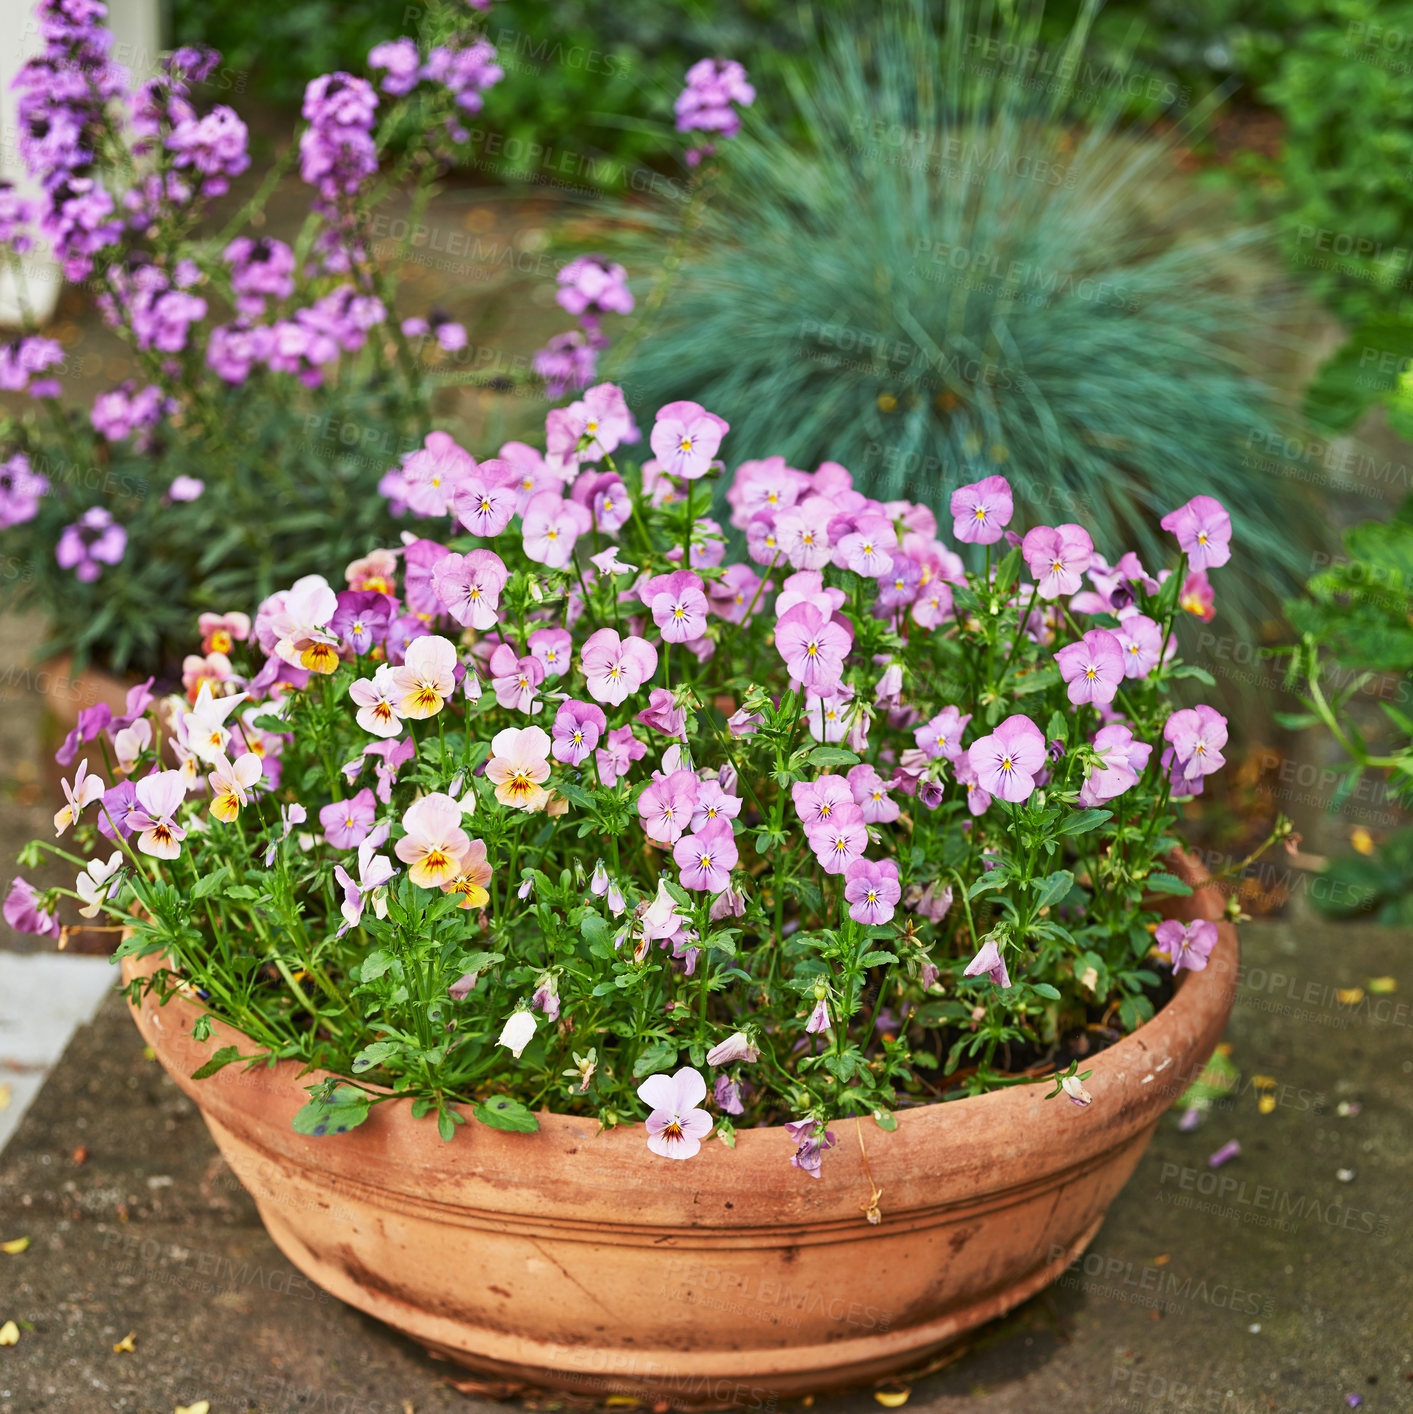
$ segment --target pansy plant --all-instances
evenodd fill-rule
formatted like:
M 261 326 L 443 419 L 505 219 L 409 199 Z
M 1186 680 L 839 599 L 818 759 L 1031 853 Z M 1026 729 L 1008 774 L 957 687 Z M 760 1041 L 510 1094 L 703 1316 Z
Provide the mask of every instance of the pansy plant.
M 64 895 L 130 926 L 121 954 L 157 960 L 142 988 L 194 997 L 249 1041 L 213 1054 L 207 1072 L 239 1056 L 289 1057 L 341 1078 L 315 1087 L 297 1126 L 334 1134 L 398 1095 L 450 1136 L 470 1117 L 499 1128 L 533 1129 L 540 1109 L 644 1123 L 645 1153 L 684 1161 L 745 1125 L 784 1125 L 780 1161 L 818 1179 L 842 1119 L 859 1114 L 892 1129 L 910 1107 L 1059 1075 L 1079 1115 L 1106 1096 L 1075 1081 L 1074 1057 L 1145 1022 L 1179 973 L 1207 965 L 1215 928 L 1162 923 L 1158 903 L 1190 890 L 1168 868 L 1179 808 L 1223 763 L 1226 723 L 1210 705 L 1169 701 L 1211 680 L 1175 656 L 1173 627 L 1190 567 L 1217 568 L 1235 535 L 1210 497 L 1165 517 L 1177 540 L 1175 564 L 1150 574 L 1124 546 L 1096 547 L 1082 525 L 1012 529 L 1013 497 L 1000 475 L 954 491 L 948 536 L 931 506 L 875 500 L 837 463 L 799 471 L 774 458 L 723 471 L 730 428 L 696 403 L 668 404 L 644 439 L 617 388 L 600 384 L 567 420 L 555 412 L 530 496 L 518 486 L 536 452 L 517 444 L 483 459 L 442 438 L 433 447 L 437 487 L 403 542 L 204 622 L 187 694 L 148 699 L 66 742 L 70 782 L 49 850 L 79 871 L 73 887 L 40 895 L 18 880 L 4 911 L 14 925 L 49 932 Z M 713 521 L 702 481 L 726 477 L 730 530 Z

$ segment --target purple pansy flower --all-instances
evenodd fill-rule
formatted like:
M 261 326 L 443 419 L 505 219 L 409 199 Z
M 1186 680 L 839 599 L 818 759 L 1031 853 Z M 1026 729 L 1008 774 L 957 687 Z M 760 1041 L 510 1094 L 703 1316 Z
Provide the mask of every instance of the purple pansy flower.
M 837 1141 L 833 1131 L 827 1129 L 822 1121 L 808 1119 L 786 1123 L 784 1127 L 791 1140 L 797 1147 L 790 1163 L 814 1179 L 819 1179 L 823 1153 L 834 1147 Z
M 699 479 L 709 470 L 730 424 L 693 401 L 671 402 L 659 409 L 650 438 L 651 449 L 666 474 L 689 480 Z
M 606 727 L 606 717 L 602 709 L 595 705 L 570 698 L 561 704 L 556 714 L 551 733 L 553 739 L 551 751 L 556 760 L 577 768 L 596 747 Z
M 1170 960 L 1174 974 L 1185 968 L 1192 971 L 1204 970 L 1219 937 L 1217 926 L 1214 922 L 1199 918 L 1185 925 L 1175 920 L 1165 920 L 1159 924 L 1155 932 L 1155 939 L 1159 948 Z
M 1190 567 L 1195 570 L 1205 570 L 1222 566 L 1230 559 L 1231 518 L 1225 508 L 1213 498 L 1205 495 L 1197 495 L 1180 508 L 1160 519 L 1161 527 L 1173 534 L 1188 558 Z
M 976 778 L 976 784 L 989 795 L 1013 802 L 1021 802 L 1029 798 L 1036 787 L 1035 778 L 1044 767 L 1047 759 L 1045 738 L 1033 721 L 1023 714 L 1014 714 L 1001 723 L 994 733 L 977 741 L 968 748 L 967 761 Z
M 376 811 L 374 792 L 366 787 L 349 800 L 331 802 L 320 810 L 319 818 L 329 844 L 340 850 L 357 848 L 368 838 L 372 830 Z
M 965 543 L 991 544 L 1000 540 L 1013 515 L 1013 499 L 1010 485 L 1003 476 L 995 475 L 961 487 L 951 495 L 950 507 L 954 520 L 953 532 L 956 539 Z
M 1077 705 L 1091 703 L 1098 705 L 1112 702 L 1125 675 L 1125 656 L 1119 639 L 1110 631 L 1101 628 L 1087 631 L 1080 641 L 1068 644 L 1054 655 L 1064 681 L 1068 683 L 1068 700 Z
M 1093 542 L 1087 531 L 1077 524 L 1067 523 L 1056 527 L 1037 527 L 1028 532 L 1021 543 L 1022 553 L 1036 582 L 1036 594 L 1044 600 L 1073 594 L 1082 587 L 1082 576 L 1089 566 L 1093 557 Z
M 844 898 L 850 904 L 849 915 L 854 921 L 869 926 L 885 924 L 891 920 L 901 896 L 897 863 L 890 859 L 877 862 L 857 858 L 845 870 Z
M 1004 989 L 1010 987 L 1011 983 L 1005 961 L 995 940 L 988 937 L 983 943 L 976 954 L 963 971 L 963 977 L 977 977 L 984 973 L 988 974 L 995 985 Z

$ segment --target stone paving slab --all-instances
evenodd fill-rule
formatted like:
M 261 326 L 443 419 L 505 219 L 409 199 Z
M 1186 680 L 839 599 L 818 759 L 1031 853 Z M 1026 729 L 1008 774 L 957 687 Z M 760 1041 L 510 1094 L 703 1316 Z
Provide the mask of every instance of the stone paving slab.
M 17 1128 L 27 1108 L 39 1092 L 47 1072 L 60 1057 L 76 1027 L 90 1020 L 113 984 L 113 969 L 107 958 L 63 956 L 57 953 L 16 954 L 0 952 L 0 1153 Z
M 1357 1393 L 1369 1414 L 1413 1410 L 1413 1278 L 1406 1260 L 1413 1162 L 1413 937 L 1389 930 L 1270 924 L 1245 928 L 1243 980 L 1228 1035 L 1243 1086 L 1195 1132 L 1182 1133 L 1169 1115 L 1078 1271 L 970 1340 L 945 1367 L 912 1382 L 909 1406 L 942 1414 L 1323 1414 Z M 0 1414 L 165 1413 L 204 1398 L 215 1414 L 420 1414 L 495 1407 L 451 1387 L 458 1371 L 314 1288 L 276 1251 L 191 1105 L 149 1057 L 116 996 L 73 1039 L 0 1161 L 0 1242 L 29 1236 L 27 1252 L 0 1256 L 0 1319 L 24 1323 L 17 1346 L 0 1349 Z M 821 1414 L 863 1414 L 880 1408 L 868 1389 L 814 1401 Z M 1343 1003 L 1336 993 L 1389 975 L 1400 989 Z M 1213 1171 L 1207 1156 L 1235 1137 L 1241 1156 Z M 737 1407 L 772 1410 L 775 1401 L 742 1387 Z M 1266 1115 L 1257 1106 L 1262 1092 L 1277 1100 Z M 133 1352 L 112 1350 L 131 1331 Z

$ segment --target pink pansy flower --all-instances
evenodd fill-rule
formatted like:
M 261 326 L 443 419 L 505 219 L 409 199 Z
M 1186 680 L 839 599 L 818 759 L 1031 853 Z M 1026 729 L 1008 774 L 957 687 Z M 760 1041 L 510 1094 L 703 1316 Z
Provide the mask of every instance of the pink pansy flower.
M 1185 968 L 1192 971 L 1205 970 L 1211 953 L 1217 944 L 1219 937 L 1217 925 L 1210 920 L 1199 919 L 1186 924 L 1171 919 L 1160 922 L 1155 932 L 1155 939 L 1159 948 L 1170 960 L 1174 974 Z
M 629 410 L 622 389 L 611 383 L 603 383 L 587 389 L 582 399 L 570 404 L 563 410 L 577 430 L 576 445 L 580 437 L 587 437 L 591 440 L 585 456 L 595 459 L 607 454 L 611 455 L 621 444 L 637 442 L 641 436 Z
M 638 1096 L 651 1110 L 646 1122 L 648 1148 L 662 1157 L 683 1160 L 690 1159 L 700 1151 L 701 1141 L 711 1133 L 713 1123 L 708 1113 L 699 1107 L 706 1098 L 707 1088 L 703 1076 L 692 1067 L 683 1067 L 670 1077 L 664 1073 L 648 1076 L 638 1089 Z
M 460 873 L 461 862 L 471 846 L 469 838 L 461 827 L 462 811 L 460 804 L 447 793 L 433 792 L 418 799 L 404 812 L 401 823 L 405 833 L 394 845 L 396 856 L 409 866 L 409 877 L 413 883 L 425 888 L 438 888 Z
M 828 534 L 828 525 L 836 513 L 833 503 L 819 496 L 811 496 L 804 503 L 777 513 L 774 519 L 774 535 L 780 549 L 796 570 L 822 570 L 832 559 L 832 549 Z
M 821 1122 L 811 1119 L 786 1123 L 784 1127 L 790 1139 L 797 1147 L 790 1163 L 812 1178 L 819 1179 L 823 1154 L 834 1147 L 837 1142 L 836 1135 Z
M 1213 708 L 1201 705 L 1195 708 L 1182 709 L 1171 714 L 1164 727 L 1164 738 L 1172 745 L 1174 759 L 1183 769 L 1183 774 L 1190 778 L 1202 778 L 1226 765 L 1222 750 L 1228 739 L 1227 719 Z
M 1014 714 L 1001 723 L 993 733 L 973 743 L 968 749 L 967 760 L 976 777 L 976 783 L 988 794 L 1012 802 L 1021 802 L 1029 798 L 1036 787 L 1035 778 L 1045 766 L 1047 757 L 1045 739 L 1039 728 L 1025 714 Z
M 1041 599 L 1054 599 L 1063 595 L 1071 595 L 1081 588 L 1083 575 L 1093 558 L 1093 543 L 1087 531 L 1079 525 L 1068 523 L 1055 528 L 1037 527 L 1028 532 L 1022 542 L 1022 554 L 1037 585 L 1036 592 Z
M 475 549 L 464 555 L 452 553 L 437 561 L 432 572 L 433 589 L 440 604 L 457 624 L 483 631 L 494 628 L 498 622 L 497 612 L 499 597 L 509 578 L 509 572 L 500 557 L 488 549 Z
M 918 749 L 926 753 L 929 758 L 955 761 L 962 750 L 962 737 L 971 719 L 971 714 L 962 714 L 956 706 L 948 705 L 927 723 L 915 729 L 914 735 Z
M 899 817 L 900 807 L 889 794 L 889 783 L 879 776 L 874 766 L 866 762 L 853 766 L 847 774 L 846 779 L 854 801 L 858 806 L 865 822 L 871 824 L 889 823 Z
M 984 813 L 991 803 L 992 795 L 980 786 L 977 774 L 972 767 L 968 757 L 964 755 L 957 760 L 954 767 L 957 780 L 965 789 L 968 810 L 974 817 Z
M 661 844 L 675 844 L 690 826 L 697 799 L 697 779 L 689 769 L 679 769 L 668 774 L 656 777 L 644 789 L 637 799 L 637 809 L 644 830 L 649 839 Z
M 454 513 L 461 525 L 472 535 L 488 538 L 497 536 L 504 531 L 519 508 L 518 470 L 503 461 L 491 460 L 483 463 L 457 486 L 453 498 Z
M 674 845 L 673 858 L 679 867 L 681 887 L 718 894 L 727 887 L 731 870 L 740 859 L 729 820 L 718 820 L 706 824 L 694 833 L 683 835 Z
M 643 758 L 647 751 L 646 745 L 635 737 L 630 726 L 624 726 L 608 732 L 604 740 L 605 744 L 595 751 L 595 762 L 600 783 L 611 788 L 621 778 L 627 775 L 632 763 Z
M 846 819 L 836 816 L 828 821 L 806 827 L 806 838 L 822 868 L 829 874 L 844 874 L 851 863 L 863 855 L 868 845 L 867 827 L 858 808 L 850 799 L 851 817 Z
M 530 559 L 554 569 L 564 568 L 570 563 L 576 540 L 592 528 L 592 514 L 587 508 L 571 500 L 566 500 L 556 491 L 543 491 L 533 496 L 524 512 L 522 526 L 524 554 Z
M 403 495 L 409 508 L 417 515 L 427 517 L 446 514 L 450 511 L 458 485 L 477 470 L 475 460 L 446 432 L 436 431 L 425 436 L 424 446 L 405 457 L 402 464 Z
M 606 718 L 602 708 L 573 698 L 562 703 L 558 709 L 552 728 L 552 752 L 556 760 L 577 768 L 596 747 L 606 727 Z
M 705 629 L 707 617 L 707 602 L 701 577 L 690 570 L 678 570 L 671 574 L 655 576 L 645 581 L 639 588 L 640 597 L 649 610 L 666 643 L 680 643 L 699 637 Z
M 856 714 L 850 707 L 854 690 L 845 684 L 840 684 L 831 691 L 822 694 L 807 690 L 804 712 L 810 734 L 815 741 L 823 743 L 836 743 L 844 739 Z
M 549 797 L 542 784 L 549 777 L 551 770 L 547 759 L 552 745 L 549 735 L 536 725 L 524 728 L 506 728 L 492 739 L 492 754 L 485 771 L 486 777 L 494 783 L 496 799 L 503 805 L 528 811 L 544 808 Z
M 963 486 L 953 492 L 950 501 L 954 538 L 964 543 L 993 544 L 1000 540 L 1013 515 L 1013 499 L 1010 485 L 1004 477 L 995 474 L 978 482 Z
M 601 575 L 632 574 L 636 573 L 638 567 L 618 560 L 618 546 L 611 546 L 597 555 L 589 556 L 590 562 Z
M 321 575 L 311 575 L 300 578 L 282 597 L 283 605 L 270 616 L 267 630 L 276 638 L 273 653 L 292 666 L 319 673 L 332 673 L 338 666 L 339 639 L 328 627 L 338 608 L 337 595 Z M 257 631 L 260 627 L 260 618 L 257 613 Z
M 1054 655 L 1063 679 L 1068 683 L 1068 699 L 1076 705 L 1091 703 L 1098 705 L 1112 702 L 1125 675 L 1125 657 L 1120 641 L 1113 633 L 1103 628 L 1087 631 L 1080 641 L 1068 644 Z
M 1230 558 L 1231 519 L 1225 508 L 1211 496 L 1198 495 L 1183 506 L 1160 519 L 1161 527 L 1174 535 L 1193 569 L 1203 571 L 1224 565 Z
M 66 779 L 60 782 L 67 803 L 53 816 L 56 835 L 63 835 L 68 827 L 79 819 L 82 812 L 88 805 L 102 797 L 106 789 L 105 783 L 98 775 L 88 775 L 88 765 L 86 757 L 80 761 L 71 787 Z
M 390 826 L 385 822 L 371 832 L 358 847 L 358 879 L 355 883 L 341 864 L 334 866 L 334 877 L 343 890 L 342 914 L 345 921 L 338 935 L 360 925 L 364 908 L 371 902 L 376 916 L 381 919 L 386 917 L 388 907 L 385 886 L 392 878 L 396 871 L 390 860 L 378 852 L 390 834 Z
M 655 674 L 658 661 L 657 650 L 644 639 L 636 636 L 621 638 L 616 630 L 605 628 L 597 631 L 588 638 L 582 647 L 580 660 L 589 693 L 597 702 L 619 705 Z
M 567 630 L 556 628 L 542 628 L 532 631 L 528 639 L 528 649 L 544 666 L 546 677 L 557 677 L 571 669 L 572 638 Z
M 806 1022 L 805 1028 L 806 1034 L 823 1034 L 829 1031 L 830 1025 L 830 1019 L 827 1001 L 824 997 L 818 997 L 810 1016 Z
M 181 771 L 168 770 L 145 777 L 136 783 L 137 809 L 130 813 L 126 822 L 128 828 L 139 834 L 138 848 L 149 856 L 170 860 L 180 856 L 180 844 L 187 832 L 176 823 L 175 816 L 185 796 L 186 782 Z
M 518 657 L 510 644 L 501 643 L 493 651 L 489 665 L 492 686 L 499 705 L 508 709 L 527 713 L 535 709 L 540 685 L 544 682 L 545 670 L 542 661 L 533 655 Z
M 590 509 L 594 526 L 601 532 L 612 536 L 631 518 L 632 506 L 626 488 L 618 475 L 610 472 L 598 472 L 590 470 L 580 475 L 571 489 L 571 500 Z
M 1010 987 L 1011 983 L 1005 961 L 994 939 L 987 938 L 971 961 L 963 971 L 963 976 L 976 977 L 984 973 L 988 974 L 995 985 L 1004 989 Z
M 1160 626 L 1151 619 L 1141 614 L 1133 614 L 1121 621 L 1112 632 L 1122 650 L 1125 678 L 1145 678 L 1157 664 L 1162 651 L 1163 635 Z
M 243 642 L 248 640 L 251 628 L 251 620 L 247 614 L 233 611 L 225 614 L 203 613 L 198 616 L 198 628 L 201 635 L 201 650 L 204 655 L 213 651 L 229 653 L 235 642 Z
M 855 530 L 842 536 L 834 550 L 834 563 L 839 566 L 870 578 L 879 579 L 888 574 L 892 568 L 897 547 L 897 534 L 891 521 L 881 516 L 864 516 L 859 518 Z
M 825 618 L 812 604 L 797 604 L 776 623 L 775 645 L 792 678 L 800 682 L 803 687 L 824 693 L 841 681 L 844 663 L 851 644 L 851 634 L 843 625 Z
M 841 610 L 847 601 L 847 595 L 842 589 L 824 586 L 822 573 L 818 570 L 805 570 L 793 573 L 784 580 L 781 591 L 776 597 L 773 607 L 777 618 L 781 618 L 793 608 L 802 603 L 812 604 L 827 619 L 837 610 Z
M 210 683 L 214 690 L 235 676 L 233 665 L 225 652 L 211 651 L 204 655 L 186 654 L 182 661 L 181 678 L 182 689 L 188 701 L 194 703 L 203 683 Z
M 1180 608 L 1205 622 L 1209 622 L 1215 617 L 1214 592 L 1204 570 L 1193 570 L 1185 578 L 1179 600 Z
M 371 679 L 358 679 L 350 685 L 349 696 L 359 709 L 356 719 L 359 726 L 372 734 L 385 738 L 397 737 L 402 731 L 402 716 L 400 704 L 404 694 L 398 686 L 394 669 L 386 663 L 381 663 Z
M 706 1057 L 707 1063 L 712 1066 L 721 1066 L 739 1061 L 746 1062 L 756 1062 L 759 1058 L 759 1052 L 745 1032 L 737 1031 L 709 1050 Z
M 1091 770 L 1079 792 L 1079 804 L 1086 808 L 1100 805 L 1121 795 L 1136 783 L 1139 775 L 1146 767 L 1153 748 L 1150 744 L 1135 740 L 1129 727 L 1121 723 L 1112 723 L 1101 728 L 1094 737 L 1093 746 L 1103 756 L 1102 764 Z
M 456 688 L 455 671 L 458 662 L 455 646 L 447 639 L 438 635 L 427 635 L 415 639 L 408 644 L 403 664 L 393 669 L 392 682 L 401 695 L 398 710 L 404 718 L 422 720 L 436 715 Z
M 854 818 L 859 812 L 849 780 L 827 773 L 813 781 L 794 782 L 791 787 L 791 797 L 795 808 L 807 830 L 816 824 L 824 824 Z
M 783 547 L 776 526 L 776 512 L 762 511 L 753 516 L 746 528 L 747 552 L 751 560 L 758 564 L 769 567 L 775 564 L 783 553 Z
M 141 754 L 151 746 L 153 739 L 152 722 L 145 716 L 137 719 L 129 726 L 119 729 L 113 736 L 114 752 L 119 770 L 125 774 L 130 774 Z
M 712 822 L 723 820 L 729 821 L 739 816 L 742 806 L 741 798 L 729 793 L 714 775 L 699 782 L 692 820 L 692 828 L 699 831 Z
M 357 848 L 368 838 L 373 828 L 376 809 L 376 803 L 373 791 L 365 787 L 349 800 L 331 802 L 320 810 L 319 817 L 327 842 L 334 848 L 342 850 Z
M 691 401 L 676 401 L 659 409 L 649 440 L 652 451 L 666 474 L 688 480 L 699 479 L 709 470 L 729 427 L 727 422 Z
M 708 584 L 709 603 L 712 611 L 732 623 L 743 624 L 748 621 L 748 614 L 757 611 L 764 596 L 771 589 L 771 581 L 763 581 L 746 564 L 734 564 L 726 567 L 721 579 Z
M 891 859 L 875 862 L 864 859 L 855 859 L 845 870 L 844 898 L 850 904 L 849 915 L 856 922 L 869 926 L 886 924 L 892 919 L 901 895 L 897 863 Z
M 638 713 L 637 721 L 671 738 L 685 738 L 686 709 L 678 706 L 673 693 L 665 688 L 656 688 L 650 691 L 648 708 Z

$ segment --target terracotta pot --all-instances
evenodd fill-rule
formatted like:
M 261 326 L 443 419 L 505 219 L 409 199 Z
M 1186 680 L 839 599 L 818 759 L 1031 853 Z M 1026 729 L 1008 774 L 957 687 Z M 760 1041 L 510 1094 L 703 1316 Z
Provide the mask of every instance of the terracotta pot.
M 364 1125 L 339 1138 L 307 1139 L 290 1128 L 313 1080 L 288 1061 L 244 1073 L 234 1065 L 199 1083 L 188 1076 L 220 1046 L 241 1043 L 240 1034 L 216 1022 L 208 1045 L 191 1040 L 197 1006 L 147 997 L 133 1010 L 139 1029 L 182 1089 L 199 1105 L 226 1160 L 255 1198 L 270 1235 L 293 1263 L 327 1291 L 471 1368 L 532 1386 L 759 1407 L 774 1398 L 837 1387 L 915 1365 L 958 1335 L 1007 1311 L 1052 1281 L 1090 1242 L 1165 1111 L 1198 1073 L 1220 1038 L 1236 992 L 1236 931 L 1224 922 L 1207 969 L 1184 975 L 1173 999 L 1141 1029 L 1093 1057 L 1088 1109 L 1035 1084 L 900 1112 L 896 1132 L 850 1118 L 832 1123 L 838 1142 L 814 1180 L 789 1165 L 794 1146 L 782 1127 L 740 1130 L 734 1150 L 717 1141 L 683 1164 L 652 1156 L 640 1124 L 600 1134 L 595 1121 L 545 1113 L 535 1135 L 504 1133 L 471 1123 L 448 1145 L 401 1100 L 377 1105 Z M 1174 914 L 1219 918 L 1222 898 L 1208 882 Z M 882 1222 L 871 1226 L 864 1214 L 876 1185 Z M 157 965 L 124 961 L 125 980 Z M 1177 863 L 1195 884 L 1199 866 Z

